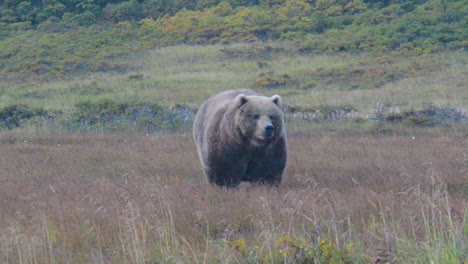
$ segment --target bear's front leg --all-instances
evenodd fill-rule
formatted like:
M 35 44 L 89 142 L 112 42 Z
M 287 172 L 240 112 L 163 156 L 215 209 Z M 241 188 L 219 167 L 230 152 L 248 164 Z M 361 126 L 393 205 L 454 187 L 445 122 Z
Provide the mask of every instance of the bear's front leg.
M 285 169 L 287 160 L 287 152 L 285 146 L 286 146 L 284 137 L 275 144 L 264 149 L 259 150 L 255 151 L 249 160 L 245 176 L 245 181 L 255 182 L 274 186 L 278 186 L 281 184 L 283 173 Z
M 209 183 L 228 188 L 234 188 L 238 187 L 246 171 L 246 167 L 245 163 L 240 160 L 218 160 L 212 164 L 212 165 L 205 169 L 205 173 L 208 177 Z

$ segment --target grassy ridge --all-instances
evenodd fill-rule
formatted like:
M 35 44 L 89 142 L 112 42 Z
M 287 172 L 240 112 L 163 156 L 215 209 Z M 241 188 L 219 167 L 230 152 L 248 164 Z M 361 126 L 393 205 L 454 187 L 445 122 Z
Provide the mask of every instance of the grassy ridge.
M 335 106 L 350 104 L 360 109 L 369 110 L 377 102 L 406 106 L 420 106 L 424 103 L 463 105 L 468 99 L 463 90 L 467 83 L 463 77 L 467 58 L 465 52 L 449 52 L 431 55 L 409 57 L 383 56 L 369 54 L 309 55 L 300 54 L 280 43 L 264 44 L 225 46 L 220 45 L 204 46 L 181 46 L 156 49 L 129 67 L 139 68 L 139 70 L 122 74 L 95 74 L 82 78 L 72 78 L 68 81 L 32 82 L 18 85 L 3 83 L 0 106 L 23 103 L 33 106 L 44 106 L 49 109 L 59 110 L 83 100 L 106 98 L 142 98 L 167 105 L 179 103 L 197 106 L 208 96 L 224 89 L 233 89 L 243 87 L 252 87 L 268 93 L 279 93 L 290 99 L 289 105 L 304 107 L 308 105 L 329 104 Z
M 117 73 L 111 71 L 80 77 L 70 77 L 66 80 L 53 80 L 46 82 L 39 80 L 5 82 L 1 84 L 0 107 L 5 112 L 11 106 L 25 106 L 33 109 L 41 109 L 57 119 L 76 120 L 73 116 L 79 115 L 80 107 L 83 103 L 95 104 L 96 107 L 110 100 L 116 104 L 132 106 L 134 110 L 143 105 L 150 105 L 178 110 L 182 106 L 188 109 L 196 109 L 208 96 L 226 89 L 250 87 L 268 95 L 280 94 L 289 108 L 312 114 L 319 110 L 325 112 L 349 109 L 351 119 L 360 118 L 369 120 L 377 110 L 387 114 L 394 112 L 417 111 L 434 106 L 438 108 L 452 108 L 464 115 L 468 99 L 465 92 L 466 82 L 464 65 L 468 64 L 465 52 L 448 52 L 415 56 L 391 56 L 387 55 L 342 53 L 335 55 L 323 55 L 301 54 L 296 47 L 280 43 L 195 46 L 183 45 L 156 49 L 146 53 L 145 57 L 135 57 L 129 60 L 122 58 L 113 61 L 118 65 L 122 62 L 128 70 Z M 132 124 L 135 120 L 120 111 L 121 117 L 111 120 L 126 120 Z M 101 111 L 115 112 L 104 107 Z M 139 109 L 143 114 L 146 109 Z M 108 66 L 110 60 L 105 60 Z M 179 123 L 175 118 L 174 124 Z

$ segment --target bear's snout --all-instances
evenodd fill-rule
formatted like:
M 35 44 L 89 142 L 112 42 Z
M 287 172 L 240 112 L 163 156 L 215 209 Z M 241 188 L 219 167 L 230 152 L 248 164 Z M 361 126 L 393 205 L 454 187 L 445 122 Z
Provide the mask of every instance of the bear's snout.
M 264 135 L 265 138 L 269 139 L 273 137 L 274 135 L 274 129 L 275 129 L 274 125 L 270 124 L 269 124 L 265 126 Z

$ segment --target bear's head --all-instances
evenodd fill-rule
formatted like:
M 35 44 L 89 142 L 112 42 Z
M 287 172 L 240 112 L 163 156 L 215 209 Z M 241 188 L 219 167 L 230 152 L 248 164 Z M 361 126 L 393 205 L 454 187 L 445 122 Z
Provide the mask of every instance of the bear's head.
M 235 105 L 237 109 L 235 116 L 236 127 L 238 127 L 241 133 L 245 138 L 250 139 L 254 145 L 259 145 L 274 141 L 283 135 L 283 126 L 282 99 L 278 94 L 271 97 L 259 96 L 247 96 L 243 94 L 238 94 L 234 100 Z

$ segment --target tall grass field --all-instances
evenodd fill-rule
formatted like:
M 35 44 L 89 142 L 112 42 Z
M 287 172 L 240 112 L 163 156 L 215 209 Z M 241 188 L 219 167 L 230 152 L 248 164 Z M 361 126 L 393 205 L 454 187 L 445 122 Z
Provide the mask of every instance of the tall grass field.
M 24 132 L 1 133 L 0 164 L 2 169 L 0 225 L 0 262 L 5 263 L 462 263 L 466 262 L 467 210 L 467 135 L 451 131 L 443 133 L 417 129 L 407 133 L 376 134 L 374 130 L 356 129 L 333 131 L 310 129 L 289 131 L 289 163 L 281 188 L 272 188 L 243 184 L 239 189 L 228 190 L 208 185 L 201 171 L 190 133 L 162 134 L 51 134 Z

